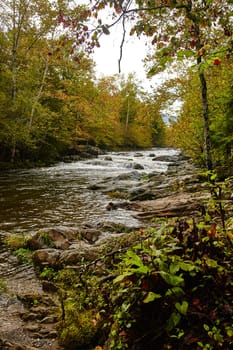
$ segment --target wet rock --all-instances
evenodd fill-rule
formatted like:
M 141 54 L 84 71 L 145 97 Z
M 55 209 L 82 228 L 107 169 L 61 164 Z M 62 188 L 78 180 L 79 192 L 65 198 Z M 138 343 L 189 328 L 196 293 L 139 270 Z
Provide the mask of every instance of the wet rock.
M 135 169 L 138 170 L 136 169 L 140 170 L 145 168 L 139 163 L 128 162 L 126 165 L 126 168 L 130 169 L 130 168 Z
M 28 323 L 30 324 L 26 324 L 23 328 L 25 330 L 31 332 L 36 332 L 40 331 L 41 328 L 40 325 L 36 324 L 32 323 L 34 324 Z
M 21 316 L 22 320 L 25 321 L 34 321 L 38 319 L 38 315 L 35 313 L 34 313 L 28 312 L 30 313 L 26 313 Z
M 137 180 L 137 181 L 141 179 L 142 175 L 139 172 L 135 171 L 131 171 L 131 172 L 123 174 L 118 175 L 115 179 L 115 181 L 122 181 L 133 180 Z
M 110 156 L 105 156 L 104 159 L 106 161 L 113 161 L 112 157 Z
M 129 227 L 125 225 L 120 223 L 106 222 L 102 222 L 97 225 L 97 227 L 100 229 L 105 232 L 114 233 L 122 233 L 133 232 L 137 230 L 137 228 L 131 227 Z M 121 203 L 123 205 L 125 204 L 131 208 L 131 204 L 128 202 L 124 203 Z M 118 204 L 120 205 L 120 203 Z
M 136 154 L 135 152 L 135 157 L 143 157 L 143 153 L 137 152 Z
M 52 316 L 47 316 L 40 321 L 40 323 L 44 323 L 49 324 L 57 323 L 58 321 L 58 317 L 54 315 L 50 315 Z
M 46 280 L 44 280 L 40 283 L 42 283 L 42 288 L 44 292 L 53 293 L 57 292 L 58 288 L 55 284 L 54 286 L 54 283 L 51 282 Z
M 144 166 L 140 165 L 142 164 L 137 163 L 136 164 L 135 163 L 133 167 L 134 169 L 143 170 L 144 168 Z
M 96 157 L 103 152 L 97 147 L 90 145 L 76 145 L 70 150 L 70 154 L 65 158 L 79 157 L 79 159 L 86 159 L 94 157 Z
M 27 246 L 31 249 L 34 250 L 52 247 L 59 249 L 67 249 L 69 246 L 71 241 L 75 239 L 77 236 L 77 231 L 68 228 L 62 227 L 55 228 L 51 228 L 42 230 L 40 230 L 35 233 L 29 238 L 27 242 Z
M 180 154 L 172 155 L 162 155 L 153 157 L 153 161 L 156 161 L 165 162 L 173 163 L 178 164 L 176 163 L 183 161 L 187 161 L 191 158 L 182 153 L 178 153 Z
M 81 249 L 83 250 L 77 249 L 73 249 L 67 250 L 62 252 L 59 262 L 60 266 L 73 265 L 83 264 L 83 261 L 88 261 L 86 260 L 92 261 L 90 260 L 95 260 L 98 255 L 98 248 L 96 249 L 91 249 L 88 247 L 89 249 Z
M 62 252 L 57 249 L 49 248 L 45 249 L 40 249 L 35 251 L 33 255 L 33 260 L 35 264 L 35 265 L 39 265 L 40 267 L 47 266 L 53 267 L 55 268 L 59 266 L 59 261 L 61 253 Z
M 175 161 L 173 156 L 157 156 L 152 159 L 153 161 L 164 162 L 173 162 Z
M 135 194 L 135 192 L 130 196 L 130 200 L 132 201 L 136 201 L 140 200 L 138 201 L 152 200 L 156 198 L 156 195 L 154 193 L 146 191 L 141 191 L 141 194 L 138 190 Z
M 82 160 L 82 157 L 79 155 L 71 155 L 69 156 L 64 156 L 62 159 L 63 162 L 65 163 L 69 163 Z
M 189 215 L 198 215 L 200 212 L 202 207 L 201 202 L 208 197 L 202 193 L 193 195 L 189 193 L 182 193 L 173 195 L 155 200 L 143 202 L 143 201 L 136 204 L 139 211 L 141 206 L 141 213 L 136 214 L 135 217 L 142 219 L 146 219 L 146 220 L 158 217 L 173 217 L 180 216 L 178 217 Z
M 114 202 L 109 202 L 106 207 L 106 210 L 111 211 L 111 210 L 124 209 L 130 209 L 131 207 L 130 202 L 126 201 L 122 202 L 118 202 L 112 203 Z
M 94 244 L 99 238 L 101 235 L 101 231 L 94 228 L 84 228 L 78 231 L 79 237 L 81 239 L 86 241 L 90 244 Z

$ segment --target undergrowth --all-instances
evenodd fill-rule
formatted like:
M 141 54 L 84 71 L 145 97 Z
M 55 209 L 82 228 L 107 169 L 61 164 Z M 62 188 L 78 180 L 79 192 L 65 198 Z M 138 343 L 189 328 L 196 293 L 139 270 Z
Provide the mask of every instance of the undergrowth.
M 223 195 L 227 188 L 226 183 L 217 184 L 215 175 L 211 174 L 208 184 L 211 195 L 199 218 L 177 218 L 160 222 L 160 229 L 146 229 L 135 233 L 135 241 L 129 248 L 112 251 L 91 263 L 73 269 L 60 271 L 55 281 L 59 285 L 62 315 L 59 331 L 61 343 L 70 349 L 100 349 L 113 350 L 118 349 L 145 350 L 163 349 L 184 350 L 215 350 L 222 349 L 227 350 L 233 347 L 233 288 L 232 274 L 233 270 L 232 219 L 227 213 Z
M 137 234 L 140 238 L 140 242 L 123 253 L 115 254 L 95 266 L 90 266 L 82 271 L 75 271 L 64 270 L 60 273 L 59 280 L 63 309 L 63 319 L 60 325 L 60 342 L 72 349 L 95 349 L 94 345 L 104 349 L 198 349 L 230 349 L 233 344 L 233 326 L 232 322 L 233 310 L 232 275 L 233 265 L 232 248 L 227 237 L 218 226 L 201 221 L 197 223 L 194 219 L 184 220 L 179 220 L 166 224 L 159 230 L 142 230 Z M 82 325 L 81 329 L 78 324 Z

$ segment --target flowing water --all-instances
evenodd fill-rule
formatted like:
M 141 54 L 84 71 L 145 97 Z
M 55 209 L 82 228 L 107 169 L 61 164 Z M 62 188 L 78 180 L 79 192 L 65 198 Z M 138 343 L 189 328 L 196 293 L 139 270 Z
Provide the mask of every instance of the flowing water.
M 126 174 L 135 171 L 141 174 L 148 174 L 152 172 L 165 172 L 169 163 L 153 160 L 155 156 L 167 155 L 170 156 L 178 153 L 176 150 L 155 148 L 147 151 L 133 152 L 109 153 L 90 160 L 78 161 L 70 163 L 60 163 L 55 166 L 22 170 L 13 170 L 0 173 L 0 231 L 16 232 L 19 231 L 34 231 L 38 229 L 54 226 L 70 226 L 74 227 L 83 223 L 95 223 L 99 221 L 114 221 L 131 224 L 135 223 L 129 212 L 122 210 L 112 212 L 106 211 L 106 205 L 112 199 L 100 191 L 90 189 L 92 185 L 113 179 L 122 174 Z M 144 169 L 134 170 L 136 164 L 140 164 Z

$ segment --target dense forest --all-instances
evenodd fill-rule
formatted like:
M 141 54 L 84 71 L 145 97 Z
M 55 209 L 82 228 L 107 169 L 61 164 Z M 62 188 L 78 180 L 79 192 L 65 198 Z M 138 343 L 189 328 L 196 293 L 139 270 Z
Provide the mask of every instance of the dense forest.
M 159 102 L 142 90 L 135 77 L 131 75 L 126 78 L 122 76 L 116 76 L 108 77 L 97 80 L 95 76 L 94 63 L 87 53 L 80 46 L 76 45 L 74 38 L 59 24 L 59 11 L 60 1 L 56 4 L 45 1 L 2 1 L 0 38 L 1 44 L 0 81 L 1 87 L 0 148 L 0 161 L 5 162 L 16 162 L 39 161 L 50 162 L 60 158 L 66 154 L 75 154 L 78 145 L 83 144 L 95 145 L 105 149 L 113 149 L 139 147 L 149 147 L 163 144 L 164 125 L 159 110 Z
M 210 169 L 216 165 L 229 163 L 232 159 L 233 126 L 232 115 L 232 8 L 231 1 L 155 1 L 151 4 L 142 1 L 136 2 L 133 9 L 130 1 L 118 2 L 99 1 L 92 5 L 70 5 L 65 1 L 55 1 L 1 0 L 0 20 L 0 81 L 1 87 L 0 100 L 0 161 L 15 164 L 50 162 L 60 159 L 65 155 L 74 154 L 80 144 L 94 145 L 104 149 L 146 148 L 166 145 L 179 148 L 192 157 L 196 161 Z M 126 20 L 132 24 L 130 35 L 146 36 L 151 40 L 152 53 L 145 59 L 149 77 L 165 69 L 176 71 L 178 77 L 149 92 L 144 90 L 133 74 L 125 78 L 122 74 L 97 79 L 91 54 L 99 45 L 100 35 L 108 35 L 112 25 L 119 21 L 123 26 L 121 50 L 124 44 L 126 32 L 125 27 Z M 170 119 L 169 124 L 162 119 L 164 112 L 177 98 L 183 103 L 175 118 Z M 113 12 L 113 20 L 106 24 L 100 15 L 108 4 Z M 163 20 L 167 17 L 171 18 L 171 22 Z

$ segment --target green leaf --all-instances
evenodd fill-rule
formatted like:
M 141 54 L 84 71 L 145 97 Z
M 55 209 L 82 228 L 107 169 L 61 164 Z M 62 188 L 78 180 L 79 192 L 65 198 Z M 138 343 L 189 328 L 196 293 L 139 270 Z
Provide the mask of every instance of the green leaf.
M 185 294 L 184 290 L 182 288 L 178 287 L 173 287 L 169 289 L 168 289 L 166 293 L 166 296 L 169 296 L 174 295 L 178 297 L 184 296 Z
M 151 271 L 150 270 L 146 265 L 143 265 L 137 268 L 132 268 L 129 270 L 133 273 L 131 274 L 136 273 L 143 274 L 147 274 Z
M 133 251 L 129 250 L 128 252 L 127 250 L 127 257 L 130 259 L 126 259 L 126 263 L 131 265 L 142 266 L 143 264 L 140 257 L 135 253 Z
M 127 253 L 127 257 L 125 260 L 126 265 L 134 267 L 129 270 L 137 273 L 146 274 L 150 271 L 149 267 L 145 265 L 144 264 L 141 259 L 137 254 L 132 251 L 128 251 Z M 135 268 L 136 265 L 137 268 Z
M 117 283 L 121 282 L 127 277 L 132 275 L 134 273 L 130 272 L 126 272 L 116 277 L 113 281 L 113 283 Z
M 180 50 L 182 51 L 178 51 L 177 54 L 177 58 L 180 60 L 185 59 L 183 58 L 194 57 L 194 52 L 190 50 Z
M 187 313 L 188 307 L 189 305 L 187 301 L 183 301 L 182 303 L 177 302 L 175 305 L 176 309 L 183 315 L 186 315 Z
M 179 271 L 180 267 L 180 265 L 176 263 L 171 263 L 169 269 L 171 274 L 174 274 Z
M 233 328 L 230 327 L 226 327 L 225 329 L 228 336 L 229 337 L 233 337 Z
M 107 26 L 106 25 L 102 25 L 102 27 L 101 27 L 103 31 L 103 32 L 105 35 L 109 35 L 110 33 L 110 32 Z
M 184 271 L 188 272 L 192 271 L 196 269 L 196 266 L 194 264 L 185 262 L 182 262 L 179 264 L 181 269 Z
M 153 292 L 149 292 L 143 301 L 143 303 L 148 303 L 154 301 L 156 299 L 158 299 L 162 297 L 161 295 Z
M 174 286 L 183 286 L 184 284 L 184 279 L 180 276 L 178 276 L 172 275 L 163 271 L 161 271 L 160 274 L 163 279 L 164 279 L 167 284 Z
M 180 313 L 174 312 L 173 312 L 168 320 L 166 326 L 166 330 L 169 332 L 170 331 L 177 326 L 177 325 L 180 321 L 181 320 L 181 316 Z
M 214 259 L 208 258 L 207 258 L 206 257 L 205 262 L 208 267 L 215 268 L 219 267 L 218 266 L 218 264 Z

